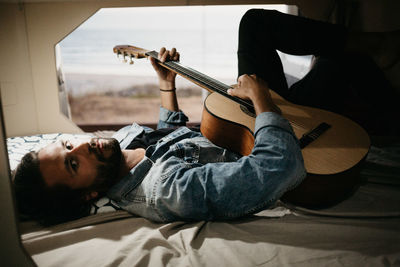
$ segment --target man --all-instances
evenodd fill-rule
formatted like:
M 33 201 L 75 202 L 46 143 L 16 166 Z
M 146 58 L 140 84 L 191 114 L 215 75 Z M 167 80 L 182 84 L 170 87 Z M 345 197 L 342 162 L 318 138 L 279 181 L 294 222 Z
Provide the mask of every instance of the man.
M 187 118 L 179 109 L 175 91 L 175 74 L 160 66 L 155 60 L 151 62 L 159 77 L 161 99 L 160 120 L 157 131 L 149 131 L 135 124 L 122 129 L 115 134 L 115 139 L 93 139 L 86 142 L 67 141 L 53 144 L 36 153 L 26 155 L 17 170 L 14 181 L 19 208 L 22 214 L 49 222 L 54 222 L 86 215 L 89 202 L 106 194 L 125 210 L 155 221 L 228 219 L 250 214 L 267 207 L 280 197 L 284 192 L 300 183 L 306 174 L 297 141 L 288 122 L 279 115 L 279 110 L 271 100 L 269 87 L 291 102 L 327 109 L 350 116 L 365 127 L 371 133 L 378 131 L 385 132 L 391 126 L 397 105 L 398 96 L 385 78 L 380 68 L 387 69 L 397 63 L 399 55 L 399 32 L 385 33 L 352 33 L 343 27 L 268 10 L 249 10 L 240 22 L 238 54 L 239 71 L 238 86 L 228 92 L 232 95 L 251 100 L 254 104 L 257 117 L 255 128 L 255 146 L 250 156 L 242 157 L 212 144 L 198 132 L 184 127 Z M 303 79 L 288 87 L 277 50 L 296 55 L 316 55 L 318 59 L 311 70 Z M 179 60 L 179 52 L 161 49 L 159 60 Z
M 214 145 L 197 131 L 182 127 L 188 119 L 179 109 L 175 91 L 175 80 L 176 74 L 158 64 L 157 60 L 151 59 L 152 64 L 158 75 L 161 99 L 159 130 L 152 131 L 135 124 L 126 127 L 117 132 L 112 139 L 69 140 L 53 143 L 35 153 L 26 154 L 15 172 L 14 183 L 18 206 L 20 213 L 48 224 L 76 218 L 87 214 L 88 203 L 106 194 L 122 208 L 134 214 L 159 222 L 202 220 L 220 220 L 231 219 L 254 213 L 271 205 L 287 191 L 300 183 L 306 174 L 298 142 L 288 121 L 279 115 L 279 109 L 272 101 L 267 83 L 253 75 L 243 75 L 238 78 L 238 86 L 228 91 L 230 95 L 253 101 L 257 117 L 255 128 L 255 145 L 251 155 L 242 157 L 232 152 Z M 163 47 L 159 53 L 159 61 L 179 60 L 179 53 L 173 48 L 170 52 Z

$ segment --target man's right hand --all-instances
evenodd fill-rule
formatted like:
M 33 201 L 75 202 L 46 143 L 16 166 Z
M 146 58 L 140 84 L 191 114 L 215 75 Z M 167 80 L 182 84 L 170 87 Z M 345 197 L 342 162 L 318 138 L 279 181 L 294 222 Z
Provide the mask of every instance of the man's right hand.
M 270 94 L 268 84 L 263 80 L 255 75 L 250 75 L 244 74 L 238 78 L 238 83 L 233 89 L 229 89 L 228 92 L 229 95 L 241 98 L 247 100 L 251 100 L 254 106 L 256 114 L 257 115 L 263 112 L 273 112 L 281 114 L 281 110 L 279 108 L 273 101 Z

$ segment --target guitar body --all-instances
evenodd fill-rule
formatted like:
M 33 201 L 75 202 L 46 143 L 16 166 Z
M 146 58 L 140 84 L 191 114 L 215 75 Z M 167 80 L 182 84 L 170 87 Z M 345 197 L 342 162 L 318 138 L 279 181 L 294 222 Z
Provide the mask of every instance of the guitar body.
M 358 172 L 360 164 L 368 152 L 370 145 L 369 136 L 359 125 L 344 117 L 334 113 L 314 108 L 291 104 L 272 91 L 270 91 L 274 101 L 282 111 L 282 115 L 290 122 L 297 138 L 301 141 L 308 140 L 312 137 L 310 142 L 302 142 L 302 154 L 308 175 L 301 185 L 284 195 L 283 200 L 299 205 L 310 207 L 321 207 L 333 204 L 341 200 L 353 191 L 358 183 Z M 255 115 L 248 111 L 253 109 L 252 104 L 242 99 L 230 96 L 226 91 L 231 87 L 175 61 L 159 62 L 159 64 L 211 92 L 205 101 L 201 125 L 201 133 L 215 144 L 243 155 L 250 155 L 254 145 L 254 139 Z M 114 53 L 124 58 L 144 58 L 149 57 L 158 58 L 157 52 L 129 45 L 120 45 L 113 48 Z M 301 138 L 306 134 L 307 138 Z
M 340 115 L 324 110 L 292 104 L 271 91 L 272 98 L 282 111 L 282 116 L 289 120 L 296 135 L 299 139 L 305 134 L 323 122 L 330 124 L 330 128 L 315 140 L 301 150 L 308 176 L 300 186 L 284 195 L 283 199 L 294 204 L 309 207 L 321 207 L 334 204 L 348 196 L 359 183 L 358 178 L 358 170 L 360 164 L 368 152 L 370 144 L 369 136 L 358 124 Z M 211 93 L 205 100 L 201 126 L 201 131 L 209 140 L 218 145 L 244 155 L 250 154 L 254 144 L 254 134 L 255 119 L 254 115 L 248 112 L 239 104 L 219 94 Z
M 206 137 L 213 143 L 221 147 L 223 147 L 242 155 L 249 155 L 254 147 L 254 130 L 255 118 L 245 113 L 241 110 L 240 105 L 216 93 L 212 93 L 205 99 L 200 129 L 202 134 Z

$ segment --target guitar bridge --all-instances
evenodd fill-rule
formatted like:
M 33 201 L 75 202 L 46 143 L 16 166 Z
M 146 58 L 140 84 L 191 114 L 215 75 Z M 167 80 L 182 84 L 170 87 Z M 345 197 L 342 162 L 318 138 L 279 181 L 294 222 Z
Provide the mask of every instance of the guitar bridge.
M 315 140 L 331 127 L 332 126 L 328 124 L 324 122 L 323 122 L 316 127 L 310 131 L 304 134 L 299 140 L 300 144 L 300 148 L 302 149 L 308 145 Z

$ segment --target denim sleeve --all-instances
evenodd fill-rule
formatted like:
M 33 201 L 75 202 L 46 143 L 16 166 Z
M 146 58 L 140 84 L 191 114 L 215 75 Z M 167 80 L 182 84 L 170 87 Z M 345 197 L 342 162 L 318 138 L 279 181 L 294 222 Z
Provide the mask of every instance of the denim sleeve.
M 177 112 L 175 111 L 171 111 L 162 107 L 160 107 L 159 117 L 159 121 L 157 127 L 157 129 L 163 128 L 167 128 L 181 126 L 185 126 L 187 121 L 188 121 L 188 117 L 181 111 Z
M 256 119 L 255 136 L 255 145 L 250 155 L 240 158 L 237 162 L 211 163 L 197 167 L 179 168 L 170 178 L 163 181 L 163 185 L 158 188 L 158 204 L 164 209 L 169 210 L 170 220 L 188 219 L 199 220 L 213 220 L 234 218 L 257 212 L 270 206 L 288 190 L 298 185 L 306 175 L 302 155 L 298 142 L 288 121 L 277 114 L 270 112 L 260 114 Z

